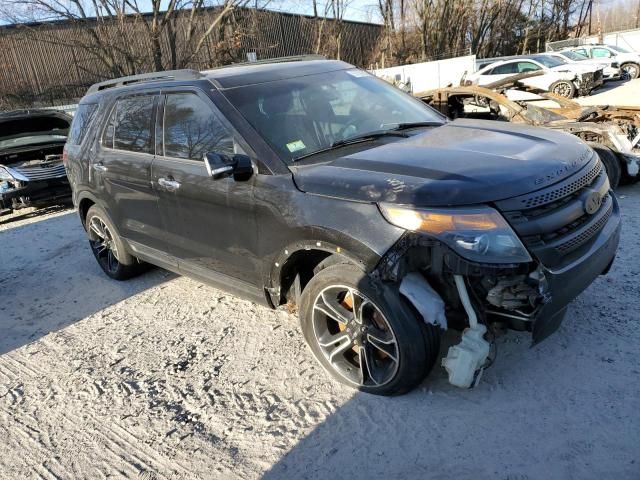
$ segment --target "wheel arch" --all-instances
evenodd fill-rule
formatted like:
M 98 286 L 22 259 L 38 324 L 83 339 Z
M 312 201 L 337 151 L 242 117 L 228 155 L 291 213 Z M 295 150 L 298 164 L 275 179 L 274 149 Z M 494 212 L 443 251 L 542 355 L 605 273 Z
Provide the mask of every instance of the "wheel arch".
M 77 203 L 78 213 L 82 224 L 86 229 L 86 224 L 85 224 L 87 212 L 91 206 L 96 204 L 100 205 L 100 203 L 94 195 L 89 192 L 84 191 L 79 193 L 77 199 Z
M 299 293 L 313 276 L 317 266 L 328 258 L 333 257 L 336 261 L 352 264 L 368 272 L 374 269 L 381 257 L 365 244 L 338 231 L 312 229 L 313 236 L 308 235 L 299 240 L 285 246 L 275 255 L 268 269 L 268 277 L 265 284 L 272 303 L 275 306 L 285 303 L 291 298 L 297 287 Z M 295 282 L 300 282 L 296 287 Z

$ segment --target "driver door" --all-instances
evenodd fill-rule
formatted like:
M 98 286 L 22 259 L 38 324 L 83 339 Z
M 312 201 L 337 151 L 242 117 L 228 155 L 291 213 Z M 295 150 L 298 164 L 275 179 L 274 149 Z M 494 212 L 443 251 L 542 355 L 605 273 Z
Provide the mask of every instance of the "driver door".
M 253 178 L 242 183 L 229 177 L 214 180 L 208 172 L 204 160 L 206 152 L 216 152 L 228 155 L 243 153 L 237 141 L 235 133 L 208 97 L 202 91 L 164 91 L 156 128 L 160 140 L 152 167 L 152 182 L 158 196 L 160 213 L 163 220 L 170 255 L 177 258 L 179 269 L 186 273 L 226 287 L 233 286 L 243 289 L 242 284 L 254 284 L 261 280 L 257 272 L 255 254 L 256 226 L 253 202 Z

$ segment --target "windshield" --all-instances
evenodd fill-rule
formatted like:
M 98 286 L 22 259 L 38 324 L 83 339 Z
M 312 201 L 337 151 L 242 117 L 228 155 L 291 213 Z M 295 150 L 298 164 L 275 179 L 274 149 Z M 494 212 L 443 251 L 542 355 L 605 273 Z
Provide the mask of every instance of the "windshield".
M 573 61 L 579 61 L 588 60 L 588 57 L 573 51 L 564 51 L 560 54 L 567 58 Z
M 232 89 L 223 92 L 245 118 L 285 161 L 289 162 L 329 148 L 337 142 L 369 133 L 390 130 L 402 124 L 426 122 L 444 123 L 444 117 L 418 100 L 387 83 L 361 70 L 352 69 L 293 78 Z
M 566 64 L 569 63 L 568 62 L 556 57 L 544 56 L 537 56 L 531 58 L 541 63 L 546 67 L 551 68 Z
M 618 46 L 608 46 L 608 48 L 609 48 L 620 53 L 631 53 L 630 51 Z

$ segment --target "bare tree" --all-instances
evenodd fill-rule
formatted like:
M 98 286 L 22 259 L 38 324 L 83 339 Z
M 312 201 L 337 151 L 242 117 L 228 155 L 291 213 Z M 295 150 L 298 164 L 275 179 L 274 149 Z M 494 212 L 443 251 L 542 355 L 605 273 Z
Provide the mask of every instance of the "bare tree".
M 205 7 L 205 0 L 150 0 L 150 12 L 145 12 L 141 5 L 149 5 L 141 0 L 4 0 L 3 14 L 15 23 L 22 23 L 32 37 L 44 42 L 59 44 L 81 50 L 86 54 L 97 59 L 104 70 L 114 76 L 129 75 L 145 71 L 184 67 L 195 59 L 214 35 L 220 36 L 221 26 L 228 20 L 235 8 L 246 6 L 250 0 L 219 0 L 209 7 Z M 75 29 L 76 35 L 64 35 L 40 25 L 41 21 L 66 20 L 71 29 Z M 131 34 L 139 28 L 144 32 L 143 36 Z

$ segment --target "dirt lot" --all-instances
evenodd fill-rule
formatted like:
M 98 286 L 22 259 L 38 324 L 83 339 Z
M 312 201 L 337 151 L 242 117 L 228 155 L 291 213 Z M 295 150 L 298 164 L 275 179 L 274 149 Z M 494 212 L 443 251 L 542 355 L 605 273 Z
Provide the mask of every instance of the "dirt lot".
M 0 478 L 257 478 L 345 478 L 640 479 L 640 387 L 638 306 L 640 269 L 637 251 L 640 232 L 640 184 L 619 190 L 625 225 L 620 255 L 609 276 L 599 280 L 573 304 L 559 332 L 532 350 L 526 334 L 511 334 L 498 340 L 498 359 L 476 390 L 464 391 L 449 386 L 440 367 L 415 392 L 399 398 L 378 398 L 354 392 L 328 380 L 302 342 L 296 319 L 282 311 L 274 312 L 158 269 L 123 284 L 107 280 L 92 257 L 75 212 L 64 210 L 23 217 L 1 224 L 0 344 Z
M 640 335 L 638 305 L 640 294 L 640 184 L 618 190 L 625 224 L 619 256 L 610 274 L 599 279 L 574 302 L 559 332 L 531 350 L 529 335 L 512 333 L 498 340 L 498 359 L 475 390 L 463 391 L 450 386 L 439 366 L 417 391 L 399 398 L 380 398 L 356 393 L 329 380 L 303 344 L 296 318 L 283 311 L 271 311 L 185 278 L 157 269 L 129 282 L 109 281 L 93 259 L 76 214 L 68 209 L 54 209 L 0 218 L 0 479 L 35 478 L 137 478 L 204 479 L 263 478 L 274 479 L 325 478 L 532 479 L 640 479 Z M 623 103 L 630 98 L 627 87 L 605 93 Z

